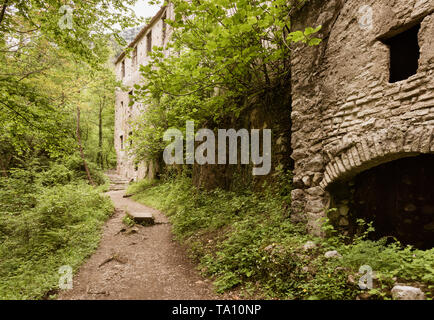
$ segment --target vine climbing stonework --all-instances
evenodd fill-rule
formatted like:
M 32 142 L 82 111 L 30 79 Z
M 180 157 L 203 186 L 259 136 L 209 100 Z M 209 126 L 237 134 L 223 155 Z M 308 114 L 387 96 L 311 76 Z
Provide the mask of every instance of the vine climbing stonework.
M 294 179 L 295 189 L 292 193 L 292 216 L 294 220 L 306 221 L 312 234 L 321 234 L 319 219 L 326 216 L 334 194 L 330 190 L 334 184 L 351 179 L 362 172 L 382 164 L 407 157 L 434 153 L 434 2 L 429 0 L 375 0 L 320 1 L 312 0 L 297 14 L 294 29 L 309 25 L 323 25 L 322 33 L 323 43 L 317 47 L 299 46 L 294 53 L 292 60 L 292 94 L 293 98 L 292 115 L 292 157 L 295 162 Z M 414 72 L 406 72 L 411 69 L 411 64 L 415 65 Z M 406 58 L 400 60 L 400 55 Z

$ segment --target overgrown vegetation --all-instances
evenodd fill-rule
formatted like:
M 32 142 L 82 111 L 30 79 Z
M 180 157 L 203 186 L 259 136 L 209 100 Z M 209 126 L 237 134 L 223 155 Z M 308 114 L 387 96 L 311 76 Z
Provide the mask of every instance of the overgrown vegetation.
M 321 40 L 315 36 L 322 26 L 307 27 L 303 30 L 291 30 L 291 13 L 306 2 L 305 0 L 274 0 L 270 1 L 234 0 L 204 0 L 196 1 L 172 0 L 176 18 L 166 20 L 173 30 L 171 41 L 166 48 L 154 46 L 150 62 L 140 68 L 145 80 L 143 85 L 135 85 L 134 98 L 147 106 L 147 110 L 135 123 L 133 150 L 139 159 L 159 159 L 166 144 L 163 140 L 163 134 L 169 128 L 185 129 L 185 120 L 194 120 L 196 125 L 212 129 L 217 127 L 221 128 L 239 122 L 244 112 L 251 111 L 253 101 L 260 101 L 266 109 L 270 101 L 281 91 L 290 92 L 290 54 L 294 43 L 304 43 L 311 46 L 320 44 Z M 165 49 L 173 53 L 167 58 L 164 54 Z
M 99 239 L 101 225 L 112 211 L 110 201 L 100 196 L 100 192 L 107 188 L 107 181 L 99 170 L 112 168 L 116 161 L 113 142 L 115 76 L 107 62 L 112 54 L 114 39 L 121 40 L 115 29 L 116 25 L 124 29 L 139 22 L 129 8 L 136 0 L 53 1 L 49 0 L 7 0 L 0 5 L 0 248 L 0 299 L 40 299 L 57 286 L 59 278 L 58 267 L 68 265 L 76 269 L 96 247 Z M 93 185 L 101 187 L 90 187 L 86 181 Z
M 69 161 L 70 167 L 60 164 L 52 164 L 50 168 L 43 170 L 39 167 L 29 170 L 18 169 L 11 171 L 9 178 L 0 178 L 0 299 L 41 299 L 49 292 L 58 289 L 60 275 L 58 271 L 60 266 L 67 265 L 76 270 L 86 258 L 96 249 L 99 242 L 101 232 L 100 228 L 104 222 L 113 211 L 111 201 L 107 198 L 100 195 L 101 188 L 94 188 L 88 185 L 82 178 L 83 172 L 76 171 L 74 167 L 74 161 Z M 105 179 L 101 176 L 99 181 L 105 184 Z M 93 171 L 95 178 L 101 175 Z
M 135 0 L 97 0 L 68 2 L 74 13 L 72 28 L 59 28 L 61 2 L 44 0 L 8 0 L 1 5 L 0 26 L 0 213 L 0 299 L 36 299 L 45 297 L 58 285 L 60 265 L 68 265 L 76 269 L 98 244 L 101 225 L 113 210 L 109 200 L 99 195 L 107 184 L 100 170 L 114 165 L 113 135 L 114 115 L 114 89 L 120 86 L 106 64 L 111 54 L 112 41 L 119 38 L 113 29 L 118 22 L 123 29 L 138 22 L 128 8 Z M 430 298 L 434 295 L 434 250 L 420 251 L 394 243 L 367 240 L 368 224 L 365 233 L 352 240 L 337 235 L 329 224 L 324 224 L 329 237 L 322 239 L 308 235 L 304 226 L 290 222 L 290 175 L 276 170 L 272 186 L 263 186 L 260 193 L 244 188 L 236 192 L 217 189 L 207 192 L 193 187 L 190 178 L 181 175 L 158 182 L 143 181 L 129 188 L 137 200 L 164 211 L 170 216 L 176 237 L 189 246 L 203 273 L 213 278 L 217 292 L 236 290 L 245 297 L 300 299 L 340 299 L 367 298 L 367 293 L 358 289 L 359 267 L 368 264 L 376 273 L 375 288 L 368 293 L 370 298 L 390 298 L 390 287 L 396 282 L 419 283 Z M 185 121 L 194 120 L 196 125 L 212 129 L 241 124 L 242 114 L 259 101 L 267 113 L 267 103 L 275 99 L 279 92 L 291 92 L 290 56 L 293 44 L 318 45 L 321 40 L 315 37 L 322 26 L 313 26 L 300 30 L 291 30 L 291 16 L 306 0 L 275 0 L 269 1 L 239 0 L 171 0 L 175 5 L 175 21 L 165 21 L 175 29 L 169 47 L 174 54 L 164 60 L 163 48 L 152 48 L 151 63 L 140 68 L 147 81 L 135 87 L 135 100 L 145 104 L 147 111 L 137 121 L 132 143 L 137 161 L 159 159 L 166 144 L 162 138 L 166 129 L 173 127 L 184 129 Z M 337 249 L 342 258 L 326 258 L 323 253 Z M 176 168 L 184 175 L 191 167 Z M 131 227 L 134 222 L 128 217 L 123 222 Z M 86 183 L 101 185 L 94 189 Z
M 138 22 L 128 6 L 134 4 L 135 0 L 115 0 L 105 1 L 97 0 L 68 2 L 45 0 L 7 0 L 0 5 L 0 166 L 1 176 L 7 176 L 9 169 L 23 166 L 28 160 L 29 155 L 54 158 L 69 154 L 78 147 L 84 150 L 84 155 L 102 167 L 111 167 L 115 159 L 112 140 L 114 119 L 114 91 L 117 84 L 107 62 L 112 54 L 114 39 L 121 40 L 115 29 L 115 25 L 125 28 Z
M 138 192 L 133 199 L 163 211 L 169 215 L 176 237 L 189 246 L 193 257 L 197 259 L 201 270 L 205 275 L 213 278 L 217 292 L 234 290 L 244 297 L 292 299 L 354 299 L 358 297 L 364 299 L 387 299 L 391 297 L 390 290 L 395 282 L 406 283 L 418 283 L 423 286 L 428 297 L 432 298 L 434 291 L 434 249 L 423 251 L 401 246 L 397 243 L 387 244 L 385 240 L 375 241 L 367 240 L 367 234 L 373 229 L 365 225 L 365 232 L 352 240 L 333 234 L 333 228 L 325 223 L 324 228 L 330 235 L 324 239 L 308 235 L 304 225 L 296 225 L 290 221 L 288 209 L 290 187 L 286 181 L 290 181 L 290 177 L 278 172 L 275 177 L 277 182 L 260 194 L 247 191 L 237 193 L 219 190 L 207 192 L 194 188 L 189 178 L 172 178 L 151 187 L 149 181 L 139 182 L 131 187 L 130 191 Z M 370 265 L 374 272 L 374 289 L 367 292 L 359 288 L 358 283 L 362 275 L 358 273 L 362 265 Z M 336 249 L 343 258 L 325 258 L 324 253 Z M 304 246 L 311 240 L 315 245 Z
M 123 217 L 122 221 L 126 226 L 131 227 L 135 225 L 136 223 L 133 219 L 132 220 L 128 214 L 127 214 Z

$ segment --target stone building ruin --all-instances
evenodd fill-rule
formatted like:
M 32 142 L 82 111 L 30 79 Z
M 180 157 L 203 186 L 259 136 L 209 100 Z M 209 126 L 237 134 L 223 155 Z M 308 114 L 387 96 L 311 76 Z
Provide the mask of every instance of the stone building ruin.
M 162 7 L 146 26 L 142 28 L 135 38 L 128 46 L 130 50 L 128 55 L 126 50 L 117 57 L 115 63 L 115 72 L 117 78 L 127 90 L 117 89 L 116 94 L 115 121 L 114 143 L 117 156 L 117 172 L 123 177 L 129 180 L 138 180 L 147 177 L 153 177 L 154 171 L 153 163 L 141 161 L 137 163 L 127 150 L 127 145 L 133 142 L 129 139 L 133 132 L 132 121 L 138 117 L 141 113 L 146 111 L 146 107 L 139 103 L 130 104 L 132 96 L 134 92 L 134 85 L 143 83 L 139 69 L 140 65 L 146 65 L 149 61 L 149 53 L 154 46 L 163 47 L 167 45 L 171 32 L 170 28 L 165 21 L 167 19 L 174 19 L 174 13 L 172 5 Z M 165 54 L 169 54 L 166 49 Z
M 347 0 L 317 1 L 313 0 L 297 16 L 295 27 L 323 25 L 321 46 L 312 48 L 302 46 L 295 51 L 292 63 L 292 145 L 295 164 L 294 189 L 292 193 L 292 207 L 294 219 L 306 220 L 312 233 L 321 234 L 318 219 L 326 215 L 346 233 L 354 230 L 356 219 L 373 220 L 379 236 L 394 236 L 405 243 L 424 248 L 432 247 L 434 243 L 434 70 L 434 0 Z M 327 212 L 330 207 L 338 209 Z
M 431 248 L 434 244 L 434 69 L 434 0 L 311 0 L 293 17 L 292 26 L 295 31 L 310 26 L 323 25 L 320 36 L 323 40 L 319 47 L 297 46 L 292 55 L 292 134 L 291 138 L 292 158 L 295 164 L 292 197 L 292 220 L 306 222 L 311 233 L 321 235 L 320 218 L 328 217 L 344 234 L 356 232 L 358 219 L 373 220 L 379 236 L 394 236 L 406 244 L 412 244 L 421 248 Z M 149 45 L 164 45 L 169 36 L 165 30 L 164 18 L 173 16 L 173 7 L 163 7 L 129 46 L 132 50 L 131 56 L 121 55 L 116 62 L 116 74 L 126 87 L 131 88 L 140 81 L 138 64 L 146 64 Z M 152 165 L 142 163 L 137 166 L 124 149 L 131 131 L 129 120 L 145 110 L 140 104 L 130 107 L 128 91 L 116 93 L 116 116 L 115 145 L 118 157 L 118 173 L 129 179 L 140 179 L 152 172 Z

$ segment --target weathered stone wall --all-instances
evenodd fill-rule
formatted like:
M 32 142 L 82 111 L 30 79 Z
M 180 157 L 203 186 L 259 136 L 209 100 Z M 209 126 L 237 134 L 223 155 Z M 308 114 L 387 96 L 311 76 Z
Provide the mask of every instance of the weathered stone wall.
M 211 190 L 217 188 L 228 190 L 242 190 L 248 188 L 259 191 L 263 189 L 264 182 L 271 183 L 275 182 L 276 169 L 278 168 L 285 172 L 293 169 L 293 164 L 290 157 L 292 152 L 290 148 L 291 130 L 290 114 L 291 102 L 289 80 L 287 81 L 282 81 L 282 86 L 272 92 L 266 93 L 251 100 L 245 102 L 244 109 L 242 113 L 236 118 L 232 118 L 228 117 L 226 121 L 217 125 L 210 125 L 208 122 L 208 129 L 236 129 L 234 130 L 246 129 L 249 131 L 253 129 L 270 129 L 273 133 L 271 139 L 271 169 L 269 175 L 252 175 L 253 164 L 245 165 L 239 164 L 216 164 L 194 165 L 192 174 L 193 184 L 197 187 Z M 216 160 L 218 156 L 219 141 L 216 141 Z M 238 146 L 240 150 L 240 144 Z
M 131 48 L 137 47 L 137 64 L 133 63 L 132 51 L 129 55 L 122 55 L 117 60 L 115 67 L 116 76 L 119 81 L 122 81 L 125 91 L 119 89 L 116 91 L 115 124 L 114 143 L 117 156 L 117 173 L 128 179 L 133 180 L 143 179 L 145 177 L 153 177 L 155 173 L 155 163 L 143 161 L 136 166 L 134 158 L 127 150 L 127 146 L 130 145 L 129 136 L 132 131 L 132 123 L 139 115 L 145 111 L 145 106 L 139 103 L 129 106 L 130 99 L 129 94 L 135 84 L 142 84 L 142 78 L 139 71 L 140 65 L 146 65 L 150 59 L 147 53 L 147 35 L 152 31 L 152 46 L 160 46 L 164 47 L 167 43 L 171 33 L 170 27 L 166 24 L 166 35 L 163 40 L 163 18 L 165 15 L 167 19 L 174 19 L 173 5 L 169 5 L 161 10 L 148 25 L 143 28 L 136 38 L 130 45 Z M 122 63 L 125 62 L 125 77 L 122 76 Z M 124 149 L 121 145 L 121 135 L 123 138 Z
M 412 155 L 434 153 L 434 46 L 433 42 L 434 26 L 434 1 L 426 0 L 334 0 L 330 1 L 312 0 L 298 13 L 294 29 L 320 25 L 324 25 L 321 35 L 324 40 L 320 46 L 309 48 L 300 45 L 292 57 L 292 93 L 293 97 L 292 116 L 292 157 L 295 161 L 294 180 L 295 189 L 292 193 L 292 211 L 294 220 L 307 220 L 311 232 L 320 234 L 318 219 L 325 216 L 325 211 L 330 205 L 329 187 L 336 182 L 350 178 L 363 171 L 383 163 Z M 418 36 L 420 49 L 419 70 L 409 79 L 389 84 L 390 50 L 381 40 L 394 35 L 414 25 L 421 21 L 421 27 Z M 359 9 L 364 5 L 371 6 L 373 14 L 372 29 L 359 25 L 363 14 Z

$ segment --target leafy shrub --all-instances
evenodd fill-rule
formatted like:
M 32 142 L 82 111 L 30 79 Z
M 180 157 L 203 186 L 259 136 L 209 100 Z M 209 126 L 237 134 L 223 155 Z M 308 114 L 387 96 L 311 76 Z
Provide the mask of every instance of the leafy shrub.
M 87 180 L 87 176 L 82 158 L 77 154 L 68 157 L 65 162 L 65 166 L 73 173 L 74 180 Z M 106 183 L 106 179 L 102 172 L 99 169 L 97 165 L 92 162 L 88 161 L 87 164 L 91 176 L 94 182 L 98 185 L 102 185 Z
M 107 198 L 100 195 L 97 190 L 82 182 L 52 187 L 34 187 L 32 197 L 26 197 L 25 193 L 20 197 L 21 201 L 32 199 L 29 204 L 8 212 L 3 209 L 0 217 L 0 299 L 37 299 L 42 297 L 49 291 L 57 287 L 59 279 L 58 268 L 63 265 L 68 265 L 75 269 L 96 249 L 100 238 L 100 228 L 106 219 L 113 211 L 111 201 Z M 9 192 L 0 191 L 0 205 L 5 209 L 11 193 L 19 194 L 29 189 L 20 189 L 21 186 L 11 184 L 13 180 L 9 180 Z
M 49 186 L 47 187 L 58 185 L 63 185 L 67 184 L 71 182 L 73 177 L 73 172 L 62 164 L 55 164 L 48 170 L 44 171 L 40 173 L 38 178 L 39 182 L 42 186 Z
M 38 187 L 35 182 L 36 176 L 34 172 L 22 170 L 13 170 L 10 174 L 10 178 L 0 178 L 0 215 L 3 215 L 11 213 L 18 213 L 24 210 L 34 207 L 36 203 L 35 193 L 37 193 Z
M 137 182 L 131 183 L 128 187 L 127 191 L 126 192 L 127 195 L 134 195 L 144 191 L 149 188 L 155 186 L 158 182 L 155 180 L 144 179 Z

